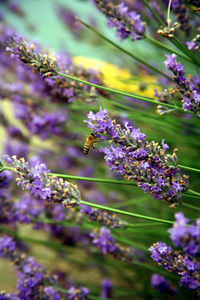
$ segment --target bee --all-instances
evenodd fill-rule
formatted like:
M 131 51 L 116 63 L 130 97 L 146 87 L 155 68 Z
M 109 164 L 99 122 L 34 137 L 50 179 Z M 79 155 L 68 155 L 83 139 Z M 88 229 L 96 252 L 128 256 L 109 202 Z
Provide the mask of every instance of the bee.
M 95 134 L 93 133 L 92 133 L 86 138 L 85 143 L 83 149 L 84 154 L 87 155 L 89 152 L 90 148 L 96 149 L 95 148 L 93 145 L 98 141 L 98 140 Z

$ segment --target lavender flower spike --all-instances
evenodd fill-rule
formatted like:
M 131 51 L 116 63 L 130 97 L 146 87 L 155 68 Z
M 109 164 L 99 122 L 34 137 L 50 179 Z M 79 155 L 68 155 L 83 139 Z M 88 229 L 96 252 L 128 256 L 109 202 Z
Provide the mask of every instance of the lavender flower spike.
M 145 36 L 145 23 L 141 21 L 140 17 L 139 13 L 138 15 L 135 11 L 129 11 L 129 8 L 123 2 L 118 5 L 115 5 L 109 1 L 105 0 L 93 0 L 94 3 L 99 9 L 108 19 L 107 23 L 109 27 L 116 27 L 117 29 L 117 33 L 123 41 L 126 37 L 131 36 L 133 41 L 144 38 Z
M 58 67 L 57 62 L 52 59 L 48 56 L 44 54 L 38 52 L 35 48 L 34 44 L 29 44 L 20 37 L 14 36 L 10 41 L 9 46 L 7 50 L 11 51 L 12 54 L 16 56 L 25 64 L 29 66 L 34 70 L 40 73 L 45 77 L 53 76 L 57 75 L 58 69 Z
M 152 254 L 151 256 L 154 261 L 160 266 L 163 266 L 168 272 L 172 272 L 180 276 L 180 280 L 179 283 L 182 287 L 183 283 L 185 285 L 190 289 L 194 289 L 200 292 L 200 262 L 198 261 L 194 258 L 183 253 L 179 251 L 174 251 L 171 247 L 166 244 L 161 242 L 157 242 L 150 247 L 149 250 Z
M 49 177 L 47 174 L 50 172 L 47 169 L 45 164 L 36 164 L 35 168 L 30 168 L 28 163 L 22 158 L 18 160 L 15 155 L 11 157 L 6 155 L 5 156 L 5 161 L 10 164 L 15 168 L 16 172 L 19 176 L 16 180 L 18 185 L 21 185 L 22 189 L 29 189 L 32 195 L 41 199 L 49 202 L 60 203 L 67 207 L 79 206 L 81 198 L 81 196 L 77 186 L 65 181 L 61 178 L 58 178 L 54 176 Z
M 200 95 L 199 90 L 195 88 L 192 84 L 192 79 L 190 80 L 185 77 L 184 67 L 181 63 L 176 61 L 176 56 L 177 55 L 174 54 L 170 55 L 166 55 L 167 59 L 167 60 L 163 62 L 168 69 L 169 70 L 174 73 L 174 77 L 173 75 L 172 78 L 175 82 L 177 84 L 177 88 L 180 92 L 182 96 L 182 106 L 185 111 L 189 110 L 195 113 L 197 117 L 200 117 Z
M 192 224 L 188 226 L 189 219 L 185 218 L 182 212 L 180 212 L 175 214 L 176 221 L 174 222 L 173 227 L 174 228 L 169 229 L 170 235 L 171 240 L 173 241 L 174 245 L 178 247 L 179 246 L 188 254 L 192 256 L 196 256 L 196 255 L 200 256 L 200 219 L 196 219 L 196 224 Z
M 122 227 L 125 228 L 127 227 L 127 223 L 126 222 L 121 220 L 114 215 L 112 215 L 105 211 L 94 209 L 90 207 L 85 205 L 81 205 L 81 213 L 84 213 L 88 215 L 90 220 L 92 221 L 96 221 L 102 225 L 105 226 L 109 226 L 112 228 L 110 229 Z
M 112 254 L 115 258 L 125 262 L 130 263 L 137 258 L 140 258 L 140 256 L 143 256 L 143 252 L 138 252 L 132 247 L 123 247 L 115 242 L 115 240 L 112 236 L 109 230 L 104 227 L 102 227 L 99 231 L 96 229 L 92 230 L 94 231 L 89 235 L 93 238 L 93 243 L 100 249 L 103 254 L 107 254 L 108 253 Z
M 111 171 L 115 171 L 127 180 L 134 180 L 137 184 L 145 193 L 149 191 L 153 198 L 157 200 L 163 200 L 171 206 L 179 204 L 181 197 L 181 192 L 187 191 L 188 183 L 188 176 L 184 175 L 181 177 L 180 170 L 177 166 L 176 148 L 172 155 L 166 154 L 167 149 L 170 147 L 162 140 L 161 146 L 157 143 L 153 141 L 147 141 L 145 133 L 141 133 L 139 129 L 133 128 L 126 123 L 124 128 L 114 120 L 110 121 L 108 113 L 100 107 L 100 111 L 95 114 L 91 111 L 88 115 L 88 121 L 85 121 L 99 139 L 111 142 L 110 146 L 100 149 L 105 155 L 105 160 Z

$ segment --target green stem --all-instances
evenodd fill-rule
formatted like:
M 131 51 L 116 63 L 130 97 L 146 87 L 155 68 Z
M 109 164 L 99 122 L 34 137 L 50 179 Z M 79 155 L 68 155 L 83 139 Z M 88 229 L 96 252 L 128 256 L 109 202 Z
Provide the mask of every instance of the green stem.
M 136 224 L 130 223 L 128 223 L 128 227 L 136 228 L 141 227 L 145 227 L 148 226 L 146 227 L 153 226 L 159 226 L 157 225 L 159 224 L 155 223 L 150 222 L 152 223 L 147 222 L 145 223 L 140 223 L 138 224 L 134 223 Z M 164 225 L 167 223 L 162 223 Z
M 200 198 L 199 196 L 195 195 L 185 192 L 186 193 L 181 193 L 182 196 L 189 198 L 193 198 L 197 199 Z
M 86 177 L 71 175 L 61 174 L 53 173 L 49 173 L 46 175 L 51 176 L 55 176 L 60 178 L 69 179 L 82 180 L 94 182 L 99 182 L 109 184 L 120 184 L 125 185 L 136 186 L 136 183 L 127 181 L 117 180 L 108 179 L 98 178 L 94 178 Z M 3 166 L 0 171 L 6 170 L 15 171 L 14 168 L 6 166 Z M 192 195 L 200 196 L 200 193 L 197 192 L 190 189 L 188 189 L 188 191 Z M 191 195 L 186 193 L 188 192 L 181 194 L 189 196 Z
M 83 204 L 99 209 L 102 209 L 116 213 L 122 214 L 125 215 L 139 218 L 153 221 L 161 223 L 169 224 L 173 224 L 173 221 L 161 219 L 153 217 L 151 217 L 143 215 L 133 213 L 109 207 L 98 204 L 85 201 L 81 200 L 80 203 Z
M 193 205 L 183 202 L 182 201 L 182 205 L 189 208 L 199 211 L 200 211 L 200 207 L 197 207 Z
M 189 192 L 194 195 L 200 196 L 200 193 L 192 190 L 190 189 L 188 189 L 188 193 Z
M 191 171 L 200 173 L 200 169 L 198 169 L 186 166 L 179 164 L 178 163 L 178 167 L 179 167 L 183 169 Z
M 133 94 L 128 93 L 110 88 L 98 85 L 75 77 L 73 77 L 69 75 L 58 72 L 57 73 L 57 74 L 66 78 L 91 86 L 110 92 L 120 95 L 136 99 L 152 103 L 158 105 L 160 105 L 165 106 L 170 108 L 175 109 L 182 111 L 184 111 L 183 108 L 173 105 L 166 103 L 162 103 L 149 98 Z M 193 113 L 189 111 L 186 112 L 194 114 Z
M 86 27 L 92 31 L 97 35 L 107 42 L 115 47 L 124 53 L 133 58 L 142 64 L 146 66 L 150 69 L 156 72 L 169 79 L 169 80 L 173 80 L 172 79 L 160 70 L 148 63 L 142 59 L 138 57 L 134 54 L 128 51 L 117 44 L 103 35 L 98 31 L 84 21 L 78 18 L 75 18 Z
M 132 182 L 125 181 L 119 180 L 106 179 L 100 178 L 94 178 L 78 176 L 69 175 L 59 174 L 52 173 L 48 173 L 48 176 L 55 176 L 60 178 L 71 179 L 81 180 L 95 182 L 107 183 L 114 184 L 118 184 L 127 185 L 136 186 L 136 183 Z
M 78 176 L 66 175 L 59 174 L 49 173 L 49 176 L 56 175 L 57 177 L 66 176 L 66 178 L 77 179 L 82 180 L 93 181 L 100 182 L 104 182 L 104 179 L 106 183 L 107 182 L 109 181 L 105 179 L 94 178 L 82 177 Z M 178 167 L 191 171 L 200 173 L 200 169 L 198 169 L 191 167 L 186 166 L 178 164 Z M 119 183 L 123 181 L 117 180 L 110 180 L 110 183 Z M 124 182 L 124 184 L 133 185 L 137 185 L 129 182 L 128 182 Z
M 170 11 L 172 0 L 169 0 L 169 2 L 167 12 L 167 23 L 169 29 L 170 27 L 171 22 L 170 17 Z
M 156 40 L 149 36 L 146 36 L 147 39 L 154 44 L 172 53 L 174 53 L 188 61 L 193 62 L 191 58 L 186 56 L 183 54 L 175 50 L 160 42 Z

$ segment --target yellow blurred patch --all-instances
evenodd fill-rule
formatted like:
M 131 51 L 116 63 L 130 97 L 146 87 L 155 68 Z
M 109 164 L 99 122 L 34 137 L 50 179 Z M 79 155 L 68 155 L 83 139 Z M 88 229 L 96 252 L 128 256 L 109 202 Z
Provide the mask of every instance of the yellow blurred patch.
M 134 76 L 130 73 L 128 69 L 124 68 L 120 68 L 114 65 L 101 60 L 93 59 L 86 57 L 77 56 L 79 57 L 73 57 L 73 61 L 75 65 L 81 65 L 87 68 L 92 68 L 97 70 L 101 72 L 103 76 L 103 80 L 106 86 L 112 88 L 122 91 L 127 92 L 134 93 L 138 95 L 154 98 L 154 87 L 159 91 L 161 90 L 160 86 L 156 84 L 155 78 L 146 74 L 142 72 L 136 76 Z

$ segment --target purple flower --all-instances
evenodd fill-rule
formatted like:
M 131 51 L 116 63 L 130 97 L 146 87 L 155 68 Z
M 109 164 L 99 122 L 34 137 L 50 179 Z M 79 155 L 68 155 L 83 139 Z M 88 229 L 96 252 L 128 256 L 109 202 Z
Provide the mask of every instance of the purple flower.
M 7 188 L 8 188 L 9 185 L 12 180 L 12 175 L 10 171 L 4 170 L 6 171 L 1 172 L 0 175 L 0 189 Z
M 30 168 L 28 163 L 22 157 L 19 161 L 15 156 L 9 159 L 6 155 L 5 158 L 8 162 L 9 160 L 15 169 L 16 167 L 16 173 L 20 176 L 15 180 L 17 180 L 17 184 L 22 186 L 22 189 L 29 189 L 32 195 L 42 200 L 50 201 L 56 203 L 61 203 L 65 206 L 77 206 L 80 204 L 80 200 L 81 196 L 79 191 L 77 187 L 68 182 L 63 180 L 62 178 L 58 178 L 54 176 L 50 177 L 48 176 L 49 170 L 47 170 L 46 165 L 42 163 L 38 163 L 32 168 Z
M 86 214 L 88 215 L 90 220 L 92 221 L 96 221 L 102 225 L 103 226 L 109 226 L 112 228 L 110 229 L 122 227 L 125 228 L 127 227 L 127 223 L 121 220 L 114 215 L 109 214 L 108 212 L 96 209 L 94 209 L 88 206 L 84 205 L 80 205 L 81 209 L 81 213 Z
M 108 253 L 112 254 L 115 258 L 128 263 L 132 263 L 136 258 L 139 259 L 143 257 L 143 252 L 139 251 L 137 252 L 134 247 L 123 247 L 120 245 L 116 243 L 109 230 L 104 227 L 101 227 L 99 231 L 94 229 L 92 233 L 90 235 L 93 239 L 93 244 L 94 244 L 100 249 L 103 254 L 107 254 Z
M 199 51 L 200 47 L 200 34 L 197 34 L 191 41 L 187 42 L 186 43 L 187 46 L 189 50 Z
M 103 298 L 107 299 L 112 298 L 112 288 L 113 286 L 111 281 L 107 278 L 106 278 L 102 280 L 101 287 L 101 292 L 100 297 Z
M 161 142 L 163 150 L 164 150 L 165 153 L 166 151 L 167 150 L 169 149 L 169 146 L 168 145 L 164 143 L 164 139 L 162 139 L 162 142 Z
M 116 248 L 114 239 L 113 239 L 112 235 L 111 235 L 109 230 L 104 227 L 102 227 L 99 233 L 91 233 L 90 235 L 93 239 L 93 243 L 101 250 L 103 254 L 110 253 L 114 252 Z
M 99 136 L 99 133 L 109 132 L 109 133 L 114 139 L 117 135 L 117 133 L 116 133 L 114 124 L 109 120 L 107 111 L 105 108 L 103 111 L 101 105 L 100 107 L 100 111 L 95 114 L 91 111 L 89 112 L 88 117 L 89 121 L 83 121 L 87 123 L 88 123 L 88 127 L 92 129 L 95 134 L 103 140 L 103 139 L 107 139 L 103 136 Z
M 151 278 L 151 283 L 152 287 L 153 287 L 161 293 L 167 294 L 172 296 L 176 294 L 177 292 L 177 290 L 171 286 L 170 285 L 166 279 L 162 276 L 158 274 L 153 274 Z
M 10 257 L 15 249 L 16 247 L 16 243 L 12 240 L 14 239 L 6 235 L 5 236 L 0 238 L 0 256 L 3 257 Z
M 23 300 L 30 299 L 40 299 L 38 298 L 49 300 L 51 299 L 58 300 L 61 298 L 58 292 L 54 290 L 52 286 L 55 282 L 54 277 L 47 274 L 45 270 L 43 269 L 41 265 L 36 262 L 33 257 L 29 257 L 24 254 L 20 253 L 16 247 L 16 244 L 12 238 L 8 236 L 3 236 L 5 237 L 0 238 L 0 256 L 5 257 L 9 259 L 14 263 L 17 270 L 17 274 L 18 280 L 17 286 L 18 292 L 16 296 Z
M 180 63 L 176 61 L 176 55 L 172 53 L 171 57 L 170 55 L 166 55 L 167 59 L 164 63 L 167 68 L 174 73 L 173 79 L 179 88 L 180 92 L 182 96 L 182 106 L 185 111 L 189 110 L 193 112 L 198 116 L 196 117 L 200 117 L 200 93 L 198 89 L 196 89 L 191 81 L 193 81 L 193 79 L 189 80 L 190 79 L 185 78 L 184 66 Z
M 180 212 L 175 214 L 176 221 L 174 222 L 173 226 L 174 227 L 169 230 L 170 234 L 170 237 L 176 247 L 182 247 L 183 250 L 187 253 L 193 256 L 198 255 L 200 255 L 200 219 L 196 219 L 196 224 L 192 224 L 188 226 L 189 219 L 185 218 L 182 212 Z
M 129 11 L 128 5 L 127 7 L 125 3 L 123 3 L 123 2 L 118 5 L 114 5 L 114 4 L 106 0 L 93 0 L 94 3 L 104 15 L 108 18 L 107 23 L 108 27 L 113 28 L 111 27 L 116 27 L 117 31 L 117 35 L 123 40 L 130 36 L 131 36 L 133 41 L 143 38 L 144 38 L 145 33 L 145 23 L 141 21 L 141 18 L 139 14 L 138 14 L 134 11 Z
M 87 300 L 89 295 L 89 289 L 84 287 L 77 288 L 73 286 L 71 286 L 71 287 L 68 291 L 69 295 L 68 293 L 68 299 L 71 300 L 81 299 L 82 300 Z
M 43 203 L 40 202 L 42 201 L 38 201 L 31 196 L 27 195 L 24 195 L 19 201 L 15 203 L 15 211 L 16 209 L 15 219 L 19 222 L 24 224 L 28 224 L 32 222 L 33 219 L 38 217 L 40 215 L 45 212 L 45 208 Z
M 163 266 L 167 271 L 172 272 L 179 275 L 180 279 L 179 283 L 180 285 L 184 284 L 185 285 L 190 289 L 199 289 L 200 287 L 200 280 L 199 276 L 200 268 L 200 263 L 194 258 L 178 251 L 174 251 L 171 247 L 166 244 L 161 242 L 157 242 L 150 247 L 149 250 L 151 252 L 151 256 L 154 261 L 158 263 L 159 266 Z

